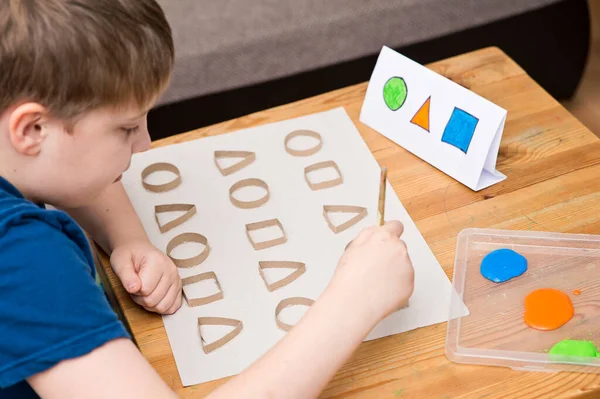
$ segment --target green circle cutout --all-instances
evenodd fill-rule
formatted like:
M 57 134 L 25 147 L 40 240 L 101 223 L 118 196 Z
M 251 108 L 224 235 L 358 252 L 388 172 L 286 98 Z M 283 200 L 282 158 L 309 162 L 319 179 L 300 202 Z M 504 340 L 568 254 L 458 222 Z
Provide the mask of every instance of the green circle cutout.
M 392 111 L 396 111 L 402 107 L 406 100 L 408 91 L 406 83 L 403 78 L 397 77 L 391 77 L 385 84 L 383 90 L 383 94 L 384 100 L 386 104 Z

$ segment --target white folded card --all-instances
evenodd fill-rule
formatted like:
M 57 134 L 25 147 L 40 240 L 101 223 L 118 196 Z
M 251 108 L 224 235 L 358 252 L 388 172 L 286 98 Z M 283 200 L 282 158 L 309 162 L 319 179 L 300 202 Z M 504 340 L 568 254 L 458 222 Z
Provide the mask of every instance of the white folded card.
M 504 180 L 506 176 L 496 170 L 496 162 L 507 111 L 480 96 L 394 51 L 384 45 L 369 83 L 361 112 L 360 120 L 364 123 L 476 192 Z

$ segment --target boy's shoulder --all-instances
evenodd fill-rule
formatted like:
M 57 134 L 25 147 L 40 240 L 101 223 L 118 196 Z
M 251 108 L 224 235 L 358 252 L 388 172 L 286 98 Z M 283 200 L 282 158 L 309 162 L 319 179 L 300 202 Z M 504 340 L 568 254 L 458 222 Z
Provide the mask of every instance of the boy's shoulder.
M 85 234 L 66 213 L 55 210 L 47 210 L 26 200 L 5 180 L 0 177 L 0 277 L 0 321 L 0 398 L 5 394 L 5 389 L 16 384 L 23 384 L 26 379 L 67 359 L 81 356 L 116 338 L 127 338 L 128 334 L 111 309 L 94 279 L 93 260 Z
M 4 258 L 11 252 L 17 251 L 22 252 L 27 249 L 35 250 L 43 247 L 52 248 L 56 245 L 65 245 L 76 252 L 93 266 L 93 261 L 86 236 L 78 225 L 66 213 L 56 210 L 49 210 L 42 206 L 37 205 L 24 198 L 17 189 L 0 176 L 0 256 Z

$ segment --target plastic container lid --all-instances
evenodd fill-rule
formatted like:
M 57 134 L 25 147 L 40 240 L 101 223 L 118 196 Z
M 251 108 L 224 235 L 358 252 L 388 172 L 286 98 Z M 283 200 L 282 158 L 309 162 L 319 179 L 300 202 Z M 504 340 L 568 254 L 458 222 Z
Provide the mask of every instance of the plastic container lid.
M 453 287 L 459 295 L 453 295 L 450 302 L 450 316 L 460 310 L 461 298 L 471 314 L 448 321 L 446 345 L 446 355 L 452 362 L 509 367 L 518 370 L 539 371 L 572 371 L 600 373 L 600 358 L 588 357 L 551 355 L 547 353 L 555 344 L 565 339 L 592 341 L 600 351 L 600 236 L 520 231 L 510 231 L 486 229 L 465 229 L 458 235 L 453 280 Z M 573 318 L 563 326 L 553 331 L 541 331 L 528 327 L 524 321 L 524 299 L 530 292 L 542 288 L 553 288 L 563 291 L 571 298 L 575 311 Z M 522 275 L 503 283 L 495 283 L 484 278 L 480 272 L 481 260 L 490 252 L 502 248 L 511 249 L 526 257 L 529 269 Z

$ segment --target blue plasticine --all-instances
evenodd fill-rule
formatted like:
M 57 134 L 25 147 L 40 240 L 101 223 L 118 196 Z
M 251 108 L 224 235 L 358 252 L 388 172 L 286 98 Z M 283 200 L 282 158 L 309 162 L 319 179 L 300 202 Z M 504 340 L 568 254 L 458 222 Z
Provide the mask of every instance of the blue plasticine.
M 442 141 L 456 147 L 465 153 L 467 153 L 475 131 L 479 119 L 459 108 L 455 107 L 450 118 L 448 123 L 445 128 L 442 137 Z
M 491 252 L 485 256 L 481 264 L 480 271 L 485 278 L 496 283 L 501 283 L 522 275 L 527 269 L 527 261 L 525 257 L 514 251 L 509 249 L 501 249 Z

